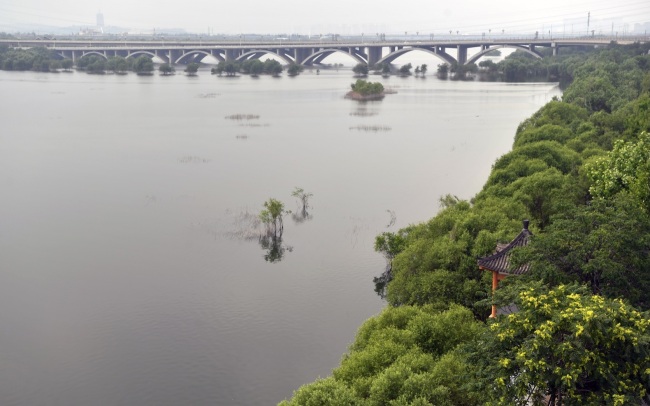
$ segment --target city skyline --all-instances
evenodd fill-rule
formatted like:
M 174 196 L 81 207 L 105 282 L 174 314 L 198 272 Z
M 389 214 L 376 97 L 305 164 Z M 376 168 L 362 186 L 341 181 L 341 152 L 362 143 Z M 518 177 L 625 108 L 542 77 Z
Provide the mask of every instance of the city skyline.
M 196 2 L 190 7 L 179 3 L 162 5 L 150 0 L 142 0 L 136 3 L 119 0 L 105 1 L 101 4 L 81 3 L 77 0 L 61 0 L 54 3 L 37 0 L 0 0 L 0 31 L 9 32 L 21 31 L 28 27 L 46 29 L 50 27 L 95 27 L 99 12 L 103 17 L 105 27 L 115 27 L 130 33 L 148 33 L 174 31 L 203 34 L 287 33 L 319 36 L 334 32 L 343 35 L 374 35 L 381 33 L 396 35 L 466 34 L 513 35 L 538 31 L 543 34 L 572 34 L 593 31 L 597 34 L 630 33 L 636 28 L 645 28 L 650 20 L 650 3 L 643 1 L 625 1 L 614 3 L 600 0 L 571 3 L 556 0 L 523 4 L 508 0 L 496 0 L 490 3 L 468 0 L 438 6 L 429 2 L 417 1 L 397 7 L 395 3 L 382 0 L 371 5 L 333 0 L 305 5 L 284 0 L 272 3 L 247 0 L 219 5 L 213 2 Z

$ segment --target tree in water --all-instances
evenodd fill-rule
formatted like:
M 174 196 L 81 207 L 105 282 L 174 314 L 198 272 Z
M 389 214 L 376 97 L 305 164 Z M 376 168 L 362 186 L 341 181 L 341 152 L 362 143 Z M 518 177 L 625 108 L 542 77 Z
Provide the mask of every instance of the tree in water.
M 299 200 L 302 207 L 299 212 L 292 215 L 293 219 L 298 223 L 302 222 L 305 220 L 311 218 L 308 212 L 309 204 L 309 200 L 313 195 L 313 194 L 305 192 L 303 188 L 295 187 L 295 188 L 291 195 Z
M 407 63 L 409 64 L 404 65 L 399 68 L 399 73 L 403 76 L 411 75 L 412 64 L 411 63 Z
M 290 76 L 297 76 L 303 69 L 301 65 L 297 64 L 293 63 L 295 64 L 290 64 L 288 68 L 287 69 L 287 74 Z
M 283 216 L 292 212 L 284 210 L 284 205 L 281 201 L 271 198 L 264 203 L 264 209 L 260 212 L 259 217 L 260 221 L 265 225 L 266 231 L 260 236 L 259 241 L 261 247 L 267 251 L 264 257 L 267 262 L 277 262 L 281 260 L 286 250 L 292 251 L 290 248 L 283 247 L 282 243 L 283 225 Z
M 159 69 L 160 73 L 164 76 L 167 76 L 172 74 L 175 72 L 175 68 L 171 65 L 167 63 L 159 65 Z
M 283 233 L 283 216 L 291 212 L 284 210 L 284 205 L 281 201 L 271 198 L 263 204 L 265 208 L 259 214 L 260 221 L 266 226 L 266 235 L 276 238 L 281 238 Z
M 190 76 L 192 76 L 196 75 L 198 70 L 200 66 L 198 63 L 192 62 L 193 63 L 189 63 L 184 71 Z
M 353 72 L 354 72 L 356 76 L 367 76 L 369 69 L 367 64 L 360 63 L 353 67 Z

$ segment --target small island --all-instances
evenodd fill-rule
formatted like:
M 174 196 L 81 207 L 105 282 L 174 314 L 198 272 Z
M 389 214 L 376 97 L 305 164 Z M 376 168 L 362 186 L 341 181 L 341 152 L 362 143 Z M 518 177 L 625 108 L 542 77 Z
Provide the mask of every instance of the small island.
M 351 91 L 348 92 L 345 97 L 351 99 L 361 101 L 376 100 L 380 100 L 384 98 L 385 94 L 384 88 L 382 84 L 378 82 L 369 82 L 365 80 L 358 79 L 355 83 L 351 84 Z

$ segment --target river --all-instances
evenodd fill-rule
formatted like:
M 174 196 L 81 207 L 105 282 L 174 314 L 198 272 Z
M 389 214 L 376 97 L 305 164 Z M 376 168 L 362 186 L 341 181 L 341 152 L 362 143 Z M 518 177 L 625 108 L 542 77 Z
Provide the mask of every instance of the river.
M 374 235 L 430 219 L 439 209 L 438 199 L 447 192 L 467 200 L 480 190 L 495 159 L 510 149 L 517 125 L 560 92 L 556 84 L 518 84 L 442 81 L 430 75 L 426 78 L 370 77 L 397 91 L 378 102 L 360 103 L 342 98 L 353 79 L 350 70 L 304 71 L 299 77 L 218 78 L 203 70 L 196 76 L 89 75 L 81 73 L 0 72 L 0 191 L 0 405 L 79 405 L 271 405 L 288 397 L 301 385 L 331 374 L 362 322 L 386 305 L 375 293 L 372 279 L 384 270 L 384 258 L 373 251 Z M 281 258 L 272 258 L 256 237 L 255 216 L 270 197 L 281 200 L 294 215 L 286 215 Z M 312 194 L 307 218 L 302 217 L 298 201 L 290 195 L 296 186 Z

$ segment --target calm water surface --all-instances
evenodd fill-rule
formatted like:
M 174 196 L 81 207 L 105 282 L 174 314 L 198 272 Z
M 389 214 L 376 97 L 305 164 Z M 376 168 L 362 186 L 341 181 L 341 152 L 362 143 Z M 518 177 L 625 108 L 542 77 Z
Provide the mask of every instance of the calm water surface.
M 216 78 L 203 71 L 198 77 L 158 77 L 0 72 L 0 191 L 0 403 L 4 405 L 270 405 L 290 396 L 300 385 L 328 375 L 352 341 L 359 325 L 385 305 L 373 290 L 372 278 L 384 271 L 384 259 L 372 249 L 375 234 L 429 219 L 438 211 L 438 198 L 448 192 L 468 199 L 481 188 L 495 159 L 510 149 L 517 125 L 560 91 L 554 84 L 515 84 L 441 81 L 434 78 L 374 78 L 398 91 L 379 102 L 361 104 L 342 98 L 353 79 L 349 71 L 306 72 L 296 78 Z M 282 200 L 291 211 L 299 208 L 291 193 L 297 185 L 312 193 L 310 218 L 298 223 L 286 216 L 282 260 L 268 263 L 249 220 L 270 196 Z M 237 114 L 260 116 L 242 121 L 225 118 Z

